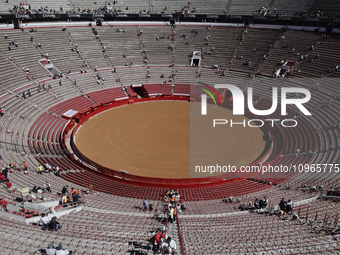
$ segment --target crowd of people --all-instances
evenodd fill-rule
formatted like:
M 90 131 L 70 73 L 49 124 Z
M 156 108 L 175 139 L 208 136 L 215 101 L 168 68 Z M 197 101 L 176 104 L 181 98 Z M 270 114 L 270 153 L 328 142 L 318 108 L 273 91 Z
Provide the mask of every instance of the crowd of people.
M 186 210 L 183 204 L 183 200 L 180 199 L 179 189 L 168 189 L 164 195 L 164 202 L 168 204 L 164 208 L 164 210 L 167 214 L 167 223 L 172 223 L 176 220 L 176 216 L 184 210 Z M 166 230 L 169 229 L 167 225 L 161 230 L 157 230 L 153 236 L 150 240 L 153 247 L 153 251 L 156 253 L 170 254 L 174 254 L 177 247 L 175 241 L 169 236 L 167 236 Z M 153 210 L 151 203 L 150 205 L 145 197 L 143 200 L 143 210 L 148 210 L 149 205 L 149 210 Z
M 57 176 L 60 176 L 61 172 L 60 168 L 58 166 L 54 166 L 47 163 L 46 164 L 45 162 L 44 167 L 40 164 L 38 167 L 38 169 L 37 173 L 42 174 L 44 173 L 42 172 L 48 173 L 52 173 Z

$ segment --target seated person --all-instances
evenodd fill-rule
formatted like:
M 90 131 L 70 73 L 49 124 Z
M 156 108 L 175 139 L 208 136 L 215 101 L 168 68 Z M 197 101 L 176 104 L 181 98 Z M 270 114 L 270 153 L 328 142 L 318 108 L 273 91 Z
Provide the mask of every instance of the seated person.
M 286 201 L 285 203 L 284 199 L 283 197 L 279 204 L 280 211 L 281 211 L 285 212 L 286 208 Z
M 177 212 L 180 213 L 182 213 L 181 206 L 180 204 L 177 204 L 176 209 L 177 207 Z
M 260 209 L 260 203 L 258 198 L 256 198 L 254 203 L 255 209 Z
M 3 175 L 0 175 L 1 182 L 4 183 L 6 180 L 6 176 L 2 174 Z
M 48 183 L 44 184 L 44 187 L 46 187 L 46 190 L 50 193 L 52 193 L 51 188 L 50 189 L 51 185 L 47 182 Z
M 56 255 L 67 255 L 71 253 L 66 249 L 63 249 L 62 247 L 62 243 L 61 245 L 60 243 L 56 250 Z
M 61 228 L 61 226 L 59 222 L 58 222 L 56 217 L 54 216 L 49 223 L 49 229 L 53 230 L 57 230 Z
M 36 193 L 37 191 L 37 186 L 34 186 L 32 190 L 32 192 Z
M 49 255 L 55 255 L 56 253 L 56 248 L 55 250 L 54 245 L 55 244 L 51 243 L 47 246 L 49 247 L 46 249 L 46 254 Z
M 170 254 L 174 254 L 174 253 L 176 249 L 176 245 L 175 241 L 170 238 L 172 237 L 168 237 L 166 241 L 163 242 L 162 247 L 163 249 L 164 247 L 164 252 Z
M 36 193 L 42 194 L 43 193 L 43 189 L 42 191 L 41 187 L 37 187 L 36 191 L 38 192 Z
M 9 181 L 7 181 L 6 184 L 8 189 L 11 189 L 12 187 L 12 183 Z
M 0 199 L 0 205 L 3 209 L 3 210 L 7 211 L 7 203 L 2 196 Z
M 151 241 L 153 245 L 153 251 L 158 251 L 159 249 L 159 245 L 164 241 L 165 237 L 165 236 L 162 231 L 160 231 L 156 233 L 151 239 Z
M 29 200 L 32 201 L 37 199 L 37 196 L 33 193 L 30 191 L 29 193 L 31 194 L 29 195 L 31 199 Z
M 48 228 L 50 221 L 46 214 L 44 212 L 41 216 L 40 220 L 46 228 L 47 226 Z
M 286 212 L 287 216 L 292 209 L 292 202 L 290 198 L 286 203 L 286 209 L 285 214 Z
M 260 208 L 266 208 L 266 207 L 268 204 L 268 198 L 267 200 L 266 195 L 260 202 Z

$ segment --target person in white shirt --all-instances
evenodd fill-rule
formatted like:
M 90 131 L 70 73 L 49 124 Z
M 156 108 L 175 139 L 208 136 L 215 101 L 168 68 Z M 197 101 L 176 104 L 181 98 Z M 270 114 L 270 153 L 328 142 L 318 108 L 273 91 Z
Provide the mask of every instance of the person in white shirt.
M 178 204 L 177 205 L 176 209 L 177 207 L 177 211 L 178 213 L 182 213 L 181 206 L 182 205 Z
M 176 248 L 176 244 L 175 241 L 170 238 L 172 237 L 168 237 L 166 241 L 163 242 L 162 247 L 163 249 L 165 246 L 165 253 L 172 254 L 174 254 L 175 251 L 177 247 Z
M 51 243 L 47 246 L 49 247 L 46 249 L 46 254 L 49 255 L 55 255 L 56 253 L 56 248 L 55 250 L 54 245 L 55 244 Z
M 56 251 L 56 255 L 68 255 L 69 253 L 70 252 L 66 249 L 63 249 L 61 244 L 58 245 L 60 246 L 58 246 Z
M 44 225 L 44 226 L 48 227 L 48 225 L 50 221 L 46 214 L 43 213 L 40 219 L 40 220 Z

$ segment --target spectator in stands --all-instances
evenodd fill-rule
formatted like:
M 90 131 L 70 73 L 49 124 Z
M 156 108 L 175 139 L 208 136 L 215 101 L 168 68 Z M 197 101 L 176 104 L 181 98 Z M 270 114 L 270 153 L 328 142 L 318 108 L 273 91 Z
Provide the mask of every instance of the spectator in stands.
M 59 244 L 59 245 L 56 250 L 56 255 L 67 255 L 71 253 L 66 249 L 63 249 L 62 244 Z
M 56 217 L 55 216 L 53 217 L 52 218 L 49 224 L 49 229 L 56 230 L 60 229 L 61 227 L 60 223 L 58 222 Z
M 268 205 L 268 200 L 266 196 L 264 196 L 263 202 L 264 208 Z
M 57 165 L 55 175 L 58 176 L 60 176 L 60 170 L 58 166 Z
M 266 207 L 268 203 L 268 198 L 267 200 L 266 195 L 264 198 L 260 200 L 260 209 L 266 208 Z
M 65 194 L 64 193 L 61 200 L 61 205 L 62 203 L 63 207 L 67 207 L 67 195 Z
M 91 184 L 89 184 L 89 192 L 92 196 L 93 194 L 93 185 Z
M 46 254 L 49 255 L 55 255 L 56 253 L 56 248 L 55 250 L 54 245 L 55 244 L 51 243 L 47 246 L 49 247 L 46 249 Z
M 260 203 L 258 198 L 256 198 L 254 202 L 255 209 L 260 209 Z
M 44 183 L 44 187 L 46 188 L 47 192 L 52 193 L 51 188 L 50 182 L 49 184 L 47 181 L 45 185 Z
M 9 180 L 8 182 L 7 180 L 6 185 L 9 191 L 10 190 L 12 189 L 12 184 Z
M 281 212 L 282 211 L 285 212 L 286 208 L 286 201 L 285 203 L 284 199 L 283 197 L 279 204 L 279 208 Z
M 5 182 L 9 181 L 8 176 L 8 168 L 6 167 L 5 166 L 2 170 L 2 175 L 5 176 L 5 180 L 2 182 L 4 182 L 7 181 Z
M 75 206 L 80 203 L 79 200 L 80 197 L 77 192 L 73 193 L 72 194 L 72 201 L 75 203 L 73 205 Z
M 71 190 L 72 197 L 74 194 L 78 194 L 77 190 L 75 188 L 71 187 L 72 192 Z
M 46 228 L 47 227 L 48 227 L 50 222 L 49 217 L 48 219 L 47 214 L 43 213 L 41 216 L 40 220 Z
M 24 160 L 23 164 L 24 170 L 27 170 L 27 164 Z
M 37 186 L 34 186 L 31 191 L 35 193 L 37 193 Z
M 40 164 L 38 167 L 38 173 L 42 174 L 43 172 L 43 168 Z
M 6 176 L 3 174 L 1 174 L 0 177 L 2 183 L 6 182 Z
M 285 213 L 287 216 L 292 209 L 292 202 L 290 198 L 286 203 L 286 208 Z
M 0 204 L 2 208 L 2 210 L 7 211 L 7 203 L 3 197 L 0 197 Z
M 173 215 L 174 220 L 176 220 L 177 214 L 177 208 L 175 204 L 173 207 L 174 212 L 173 213 L 174 217 Z
M 164 241 L 165 237 L 164 233 L 161 231 L 157 232 L 151 239 L 151 241 L 153 245 L 153 251 L 158 252 L 159 250 L 159 245 Z
M 64 186 L 62 190 L 62 194 L 64 195 L 68 192 L 67 191 L 68 186 L 66 186 L 68 185 Z
M 4 111 L 1 107 L 0 109 L 0 116 L 1 118 L 4 114 Z
M 169 208 L 169 219 L 170 223 L 173 223 L 174 215 L 174 209 L 171 205 Z
M 181 207 L 180 203 L 179 205 L 178 203 L 177 205 L 176 209 L 177 207 L 177 212 L 180 213 L 182 212 Z
M 172 254 L 174 254 L 177 247 L 176 248 L 176 244 L 175 241 L 170 238 L 172 237 L 168 237 L 166 241 L 163 242 L 162 247 L 163 248 L 164 248 L 165 253 Z
M 144 211 L 147 210 L 148 203 L 146 198 L 144 198 L 143 201 L 143 209 Z

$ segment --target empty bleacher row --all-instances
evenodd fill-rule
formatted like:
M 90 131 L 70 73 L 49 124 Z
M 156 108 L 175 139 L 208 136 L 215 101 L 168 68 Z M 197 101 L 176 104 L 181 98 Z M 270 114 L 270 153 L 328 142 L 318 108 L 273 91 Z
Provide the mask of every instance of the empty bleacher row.
M 294 221 L 285 221 L 275 216 L 263 215 L 254 213 L 236 214 L 231 213 L 230 215 L 208 215 L 204 217 L 179 216 L 180 235 L 183 239 L 186 254 L 193 254 L 197 253 L 210 254 L 265 253 L 299 254 L 303 253 L 320 254 L 331 252 L 339 248 L 339 242 L 330 235 L 322 235 L 309 231 L 308 225 L 302 225 L 298 222 Z
M 152 215 L 146 216 L 142 214 L 137 216 L 129 214 L 115 214 L 112 212 L 98 212 L 86 209 L 78 213 L 73 213 L 58 219 L 63 226 L 61 230 L 57 231 L 42 230 L 41 226 L 33 225 L 26 225 L 19 221 L 5 219 L 1 219 L 2 228 L 0 233 L 3 239 L 0 249 L 2 254 L 41 254 L 41 251 L 46 249 L 48 244 L 53 242 L 57 245 L 62 244 L 64 248 L 73 251 L 73 254 L 125 254 L 144 249 L 144 251 L 150 250 L 149 243 L 150 233 L 159 227 L 161 218 Z M 94 212 L 98 217 L 94 218 Z M 124 225 L 120 223 L 125 221 Z M 106 222 L 103 226 L 103 221 Z

